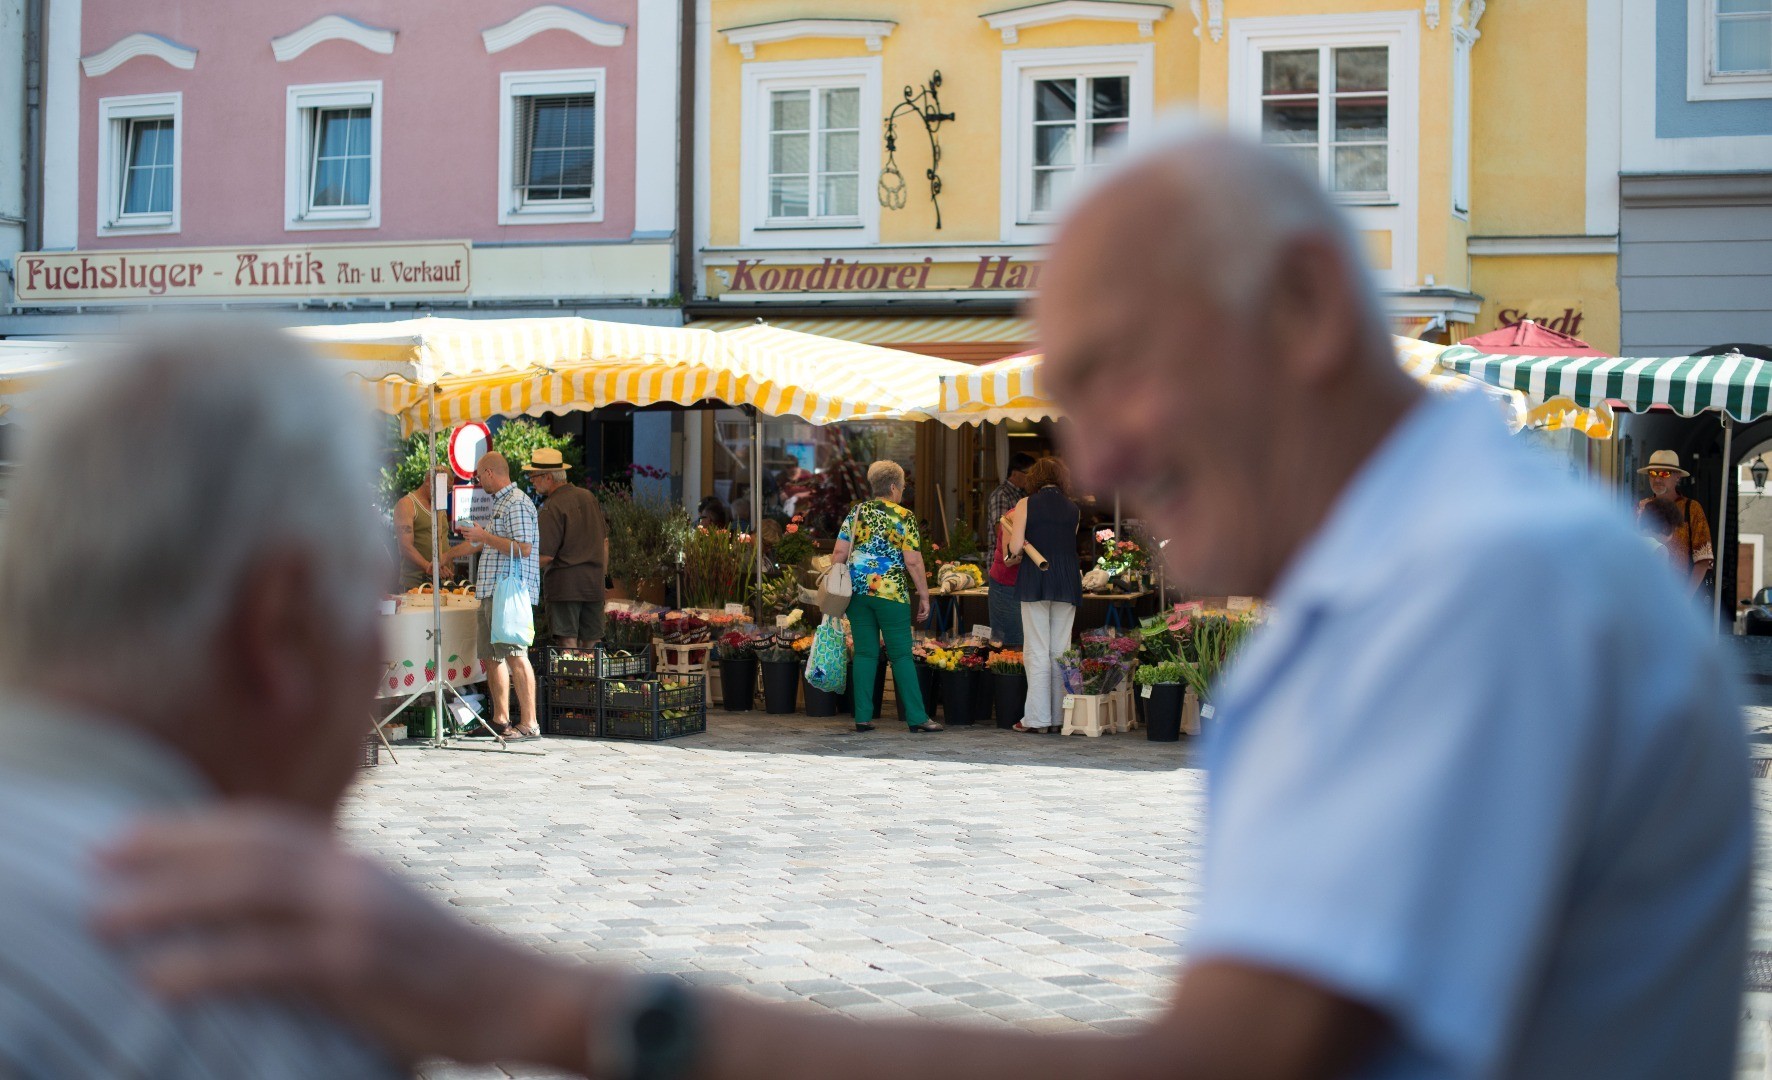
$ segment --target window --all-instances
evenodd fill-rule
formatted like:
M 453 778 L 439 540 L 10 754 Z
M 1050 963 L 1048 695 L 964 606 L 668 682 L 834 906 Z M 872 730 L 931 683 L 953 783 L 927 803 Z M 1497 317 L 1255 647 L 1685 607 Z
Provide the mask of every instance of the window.
M 1772 0 L 1715 0 L 1715 43 L 1713 73 L 1719 75 L 1772 75 Z
M 880 61 L 876 58 L 837 60 L 748 63 L 743 66 L 743 124 L 740 189 L 742 242 L 749 246 L 856 245 L 876 240 L 879 210 L 874 188 L 881 165 Z
M 1004 53 L 1003 240 L 1044 240 L 1048 225 L 1057 219 L 1072 191 L 1092 173 L 1113 160 L 1119 149 L 1149 123 L 1152 91 L 1151 51 L 1148 46 L 1011 50 Z
M 1273 50 L 1262 53 L 1261 128 L 1263 142 L 1276 146 L 1319 177 L 1331 192 L 1359 197 L 1383 196 L 1388 190 L 1388 140 L 1389 136 L 1388 49 L 1382 46 Z
M 1688 0 L 1687 100 L 1719 100 L 1772 97 L 1772 0 Z
M 1122 75 L 1033 80 L 1031 187 L 1030 208 L 1035 215 L 1047 215 L 1057 211 L 1080 172 L 1100 167 L 1111 159 L 1114 146 L 1124 142 L 1129 130 L 1129 77 Z
M 604 112 L 603 68 L 557 71 L 514 72 L 501 75 L 503 110 L 500 143 L 500 224 L 602 221 Z
M 136 233 L 178 232 L 181 95 L 175 93 L 100 100 L 99 199 L 96 222 L 98 235 L 126 235 Z
M 841 225 L 858 225 L 859 187 L 860 89 L 854 86 L 776 90 L 769 94 L 769 223 L 777 225 L 807 222 Z
M 286 229 L 371 228 L 379 226 L 380 83 L 289 87 L 286 156 Z

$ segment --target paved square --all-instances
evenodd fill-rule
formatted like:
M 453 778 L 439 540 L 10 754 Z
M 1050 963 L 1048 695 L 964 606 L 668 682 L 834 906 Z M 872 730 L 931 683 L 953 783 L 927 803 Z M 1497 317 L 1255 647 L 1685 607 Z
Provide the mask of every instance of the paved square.
M 1139 733 L 1087 740 L 958 727 L 938 736 L 912 736 L 891 723 L 868 735 L 853 734 L 845 719 L 714 714 L 707 734 L 660 745 L 548 738 L 532 753 L 399 747 L 400 763 L 366 771 L 344 814 L 353 841 L 393 861 L 462 914 L 545 951 L 615 961 L 780 1000 L 805 1000 L 855 1016 L 916 1016 L 1035 1029 L 1120 1028 L 1161 1009 L 1192 914 L 1203 820 L 1204 777 L 1195 744 L 1151 744 Z M 1743 1031 L 1742 1076 L 1761 1077 L 1771 1005 L 1754 994 Z M 1764 829 L 1752 948 L 1772 951 L 1772 844 Z M 1772 709 L 1761 705 L 1746 717 L 1756 755 L 1772 756 Z M 500 1070 L 434 1064 L 422 1073 L 430 1080 L 505 1076 Z M 1772 816 L 1772 782 L 1755 783 L 1758 817 Z
M 1196 881 L 1204 777 L 1190 743 L 1150 743 L 1141 732 L 1095 739 L 1034 736 L 980 727 L 918 737 L 883 721 L 874 734 L 855 734 L 846 719 L 713 714 L 708 734 L 660 744 L 545 738 L 538 754 L 398 747 L 400 764 L 367 770 L 344 815 L 351 839 L 393 861 L 466 916 L 547 951 L 627 963 L 780 1000 L 805 999 L 856 1016 L 919 1016 L 1041 1028 L 1122 1027 L 1157 1010 L 1175 971 Z

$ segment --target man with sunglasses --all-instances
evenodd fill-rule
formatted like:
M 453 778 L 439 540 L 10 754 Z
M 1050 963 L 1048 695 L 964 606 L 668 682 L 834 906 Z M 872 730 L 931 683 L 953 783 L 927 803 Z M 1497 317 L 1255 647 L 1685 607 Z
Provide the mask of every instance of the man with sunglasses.
M 1716 563 L 1711 532 L 1702 506 L 1692 499 L 1679 495 L 1678 488 L 1680 481 L 1691 474 L 1680 466 L 1677 451 L 1659 450 L 1652 454 L 1649 464 L 1638 471 L 1648 477 L 1652 495 L 1640 501 L 1637 508 L 1637 518 L 1640 525 L 1648 513 L 1655 512 L 1663 519 L 1674 521 L 1673 531 L 1662 544 L 1675 563 L 1676 571 L 1683 576 L 1685 592 L 1694 594 Z

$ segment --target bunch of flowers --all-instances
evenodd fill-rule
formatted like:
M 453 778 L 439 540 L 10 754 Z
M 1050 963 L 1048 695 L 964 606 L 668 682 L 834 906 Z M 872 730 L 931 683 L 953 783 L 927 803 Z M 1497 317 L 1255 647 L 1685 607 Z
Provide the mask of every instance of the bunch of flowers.
M 795 654 L 803 659 L 809 654 L 816 637 L 811 634 L 806 634 L 794 639 L 791 646 Z
M 1142 571 L 1149 561 L 1148 552 L 1134 539 L 1117 537 L 1113 529 L 1104 528 L 1097 531 L 1096 539 L 1102 546 L 1102 551 L 1095 564 L 1095 568 L 1105 571 L 1111 576 Z
M 748 625 L 727 630 L 718 637 L 715 644 L 716 658 L 721 659 L 744 659 L 754 657 L 757 653 L 760 639 L 754 627 Z
M 757 638 L 756 647 L 758 658 L 764 662 L 798 662 L 804 655 L 796 649 L 796 641 L 791 633 L 776 629 Z
M 711 641 L 711 630 L 708 622 L 697 616 L 681 611 L 670 611 L 657 624 L 656 639 L 669 644 L 693 644 Z
M 796 514 L 784 528 L 782 537 L 775 545 L 771 555 L 779 566 L 786 568 L 799 568 L 809 562 L 816 552 L 812 531 L 803 514 Z
M 660 625 L 660 618 L 656 613 L 615 610 L 607 613 L 605 632 L 605 639 L 612 647 L 631 647 L 649 644 Z
M 1002 675 L 1025 675 L 1023 653 L 1019 650 L 1001 649 L 990 652 L 988 658 L 988 668 L 992 673 Z
M 966 650 L 959 647 L 934 647 L 928 651 L 927 661 L 930 666 L 939 670 L 950 671 L 961 670 L 966 658 Z
M 785 564 L 775 575 L 765 578 L 757 597 L 764 615 L 799 614 L 797 608 L 800 598 L 800 587 L 797 570 Z
M 933 638 L 925 637 L 919 637 L 913 640 L 912 653 L 914 661 L 921 663 L 927 663 L 931 652 L 938 648 L 938 644 Z
M 1229 664 L 1232 657 L 1259 624 L 1252 613 L 1195 614 L 1189 622 L 1178 662 L 1185 680 L 1202 701 L 1208 700 L 1210 688 Z
M 684 548 L 683 571 L 683 596 L 689 607 L 718 608 L 728 603 L 745 603 L 749 597 L 755 555 L 754 540 L 751 535 L 722 528 L 711 529 L 698 525 L 689 535 Z
M 1073 648 L 1060 655 L 1057 659 L 1066 692 L 1074 694 L 1095 695 L 1110 693 L 1123 683 L 1128 667 L 1115 658 L 1085 656 Z

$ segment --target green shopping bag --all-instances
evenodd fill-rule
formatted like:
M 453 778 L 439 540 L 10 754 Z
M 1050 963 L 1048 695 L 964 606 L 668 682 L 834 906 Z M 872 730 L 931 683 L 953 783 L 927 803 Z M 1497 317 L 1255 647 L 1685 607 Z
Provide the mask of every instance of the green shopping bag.
M 828 615 L 815 631 L 813 643 L 809 652 L 805 677 L 809 685 L 826 692 L 840 694 L 847 686 L 849 659 L 849 648 L 847 642 L 847 620 Z

